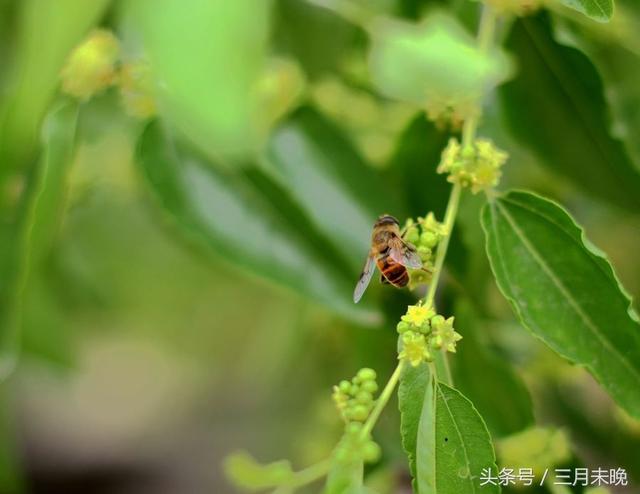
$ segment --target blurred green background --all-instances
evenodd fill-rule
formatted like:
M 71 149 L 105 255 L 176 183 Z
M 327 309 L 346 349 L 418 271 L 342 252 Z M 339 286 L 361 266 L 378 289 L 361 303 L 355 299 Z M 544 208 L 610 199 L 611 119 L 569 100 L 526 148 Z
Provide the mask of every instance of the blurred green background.
M 0 5 L 0 221 L 0 369 L 0 493 L 141 493 L 234 492 L 221 471 L 224 456 L 243 448 L 265 462 L 288 456 L 298 469 L 328 456 L 340 434 L 340 422 L 330 400 L 331 386 L 363 366 L 375 367 L 382 383 L 395 365 L 395 322 L 416 295 L 372 284 L 362 304 L 353 306 L 350 294 L 367 252 L 371 223 L 382 212 L 402 218 L 444 213 L 449 184 L 435 172 L 441 150 L 457 127 L 428 120 L 419 102 L 392 98 L 373 81 L 368 65 L 373 41 L 365 26 L 376 15 L 416 22 L 436 9 L 474 34 L 481 4 L 466 0 L 381 0 L 331 4 L 334 10 L 300 0 L 188 0 L 1 0 Z M 525 187 L 562 202 L 585 227 L 589 239 L 609 255 L 621 280 L 634 299 L 640 294 L 640 28 L 640 10 L 635 0 L 618 1 L 616 16 L 610 24 L 596 24 L 557 4 L 531 16 L 555 52 L 545 66 L 516 34 L 522 21 L 509 17 L 499 28 L 513 64 L 511 80 L 489 96 L 479 131 L 510 153 L 501 187 Z M 438 304 L 457 316 L 463 339 L 453 360 L 457 386 L 474 401 L 497 439 L 532 425 L 533 416 L 514 411 L 531 393 L 536 424 L 563 429 L 573 452 L 561 463 L 625 468 L 637 484 L 640 478 L 640 424 L 623 414 L 588 374 L 565 363 L 520 327 L 492 281 L 477 215 L 484 198 L 465 194 Z M 60 91 L 60 73 L 72 49 L 97 27 L 112 31 L 119 41 L 118 63 L 150 71 L 127 89 L 124 77 L 80 103 Z M 383 459 L 371 469 L 370 481 L 379 492 L 409 492 L 407 465 L 400 445 L 396 405 L 390 404 L 374 433 L 384 449 Z M 567 69 L 548 81 L 534 76 L 554 64 Z M 143 102 L 144 116 L 126 101 L 128 89 Z M 539 95 L 545 84 L 557 93 Z M 551 143 L 541 128 L 557 138 Z

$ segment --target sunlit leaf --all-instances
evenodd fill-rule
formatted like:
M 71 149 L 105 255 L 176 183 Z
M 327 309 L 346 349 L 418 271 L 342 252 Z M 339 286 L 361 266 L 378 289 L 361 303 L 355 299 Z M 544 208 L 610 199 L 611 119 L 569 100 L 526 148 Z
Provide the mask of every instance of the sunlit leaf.
M 501 88 L 500 92 L 504 102 L 505 113 L 515 137 L 535 152 L 542 163 L 554 172 L 565 176 L 592 195 L 606 200 L 615 205 L 637 211 L 640 207 L 640 173 L 630 160 L 622 142 L 612 137 L 608 113 L 601 81 L 593 65 L 585 55 L 574 48 L 560 45 L 553 39 L 547 15 L 519 19 L 514 25 L 507 44 L 521 62 L 518 77 Z
M 606 22 L 610 20 L 613 15 L 614 9 L 614 0 L 561 0 L 562 3 L 568 7 L 580 12 L 594 20 L 601 22 Z
M 138 147 L 137 162 L 150 188 L 178 229 L 183 235 L 241 269 L 278 283 L 357 322 L 370 325 L 377 320 L 377 313 L 364 305 L 356 307 L 352 302 L 353 276 L 338 267 L 332 257 L 303 230 L 292 227 L 288 211 L 282 210 L 251 183 L 244 174 L 238 174 L 215 167 L 201 154 L 190 151 L 184 146 L 174 142 L 161 128 L 159 122 L 149 124 L 142 136 Z
M 640 417 L 640 326 L 637 316 L 630 307 L 630 299 L 621 286 L 606 257 L 586 240 L 582 230 L 567 213 L 557 204 L 527 192 L 510 192 L 494 199 L 483 209 L 482 220 L 487 239 L 487 251 L 499 288 L 512 305 L 523 325 L 562 356 L 588 369 L 622 407 L 635 417 Z

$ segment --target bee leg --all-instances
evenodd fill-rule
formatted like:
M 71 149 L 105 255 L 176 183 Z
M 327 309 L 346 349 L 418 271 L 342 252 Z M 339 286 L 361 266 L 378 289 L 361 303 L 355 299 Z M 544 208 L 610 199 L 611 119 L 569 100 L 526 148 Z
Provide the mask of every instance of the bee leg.
M 380 274 L 380 283 L 385 284 L 390 284 L 388 280 L 387 280 L 383 274 Z

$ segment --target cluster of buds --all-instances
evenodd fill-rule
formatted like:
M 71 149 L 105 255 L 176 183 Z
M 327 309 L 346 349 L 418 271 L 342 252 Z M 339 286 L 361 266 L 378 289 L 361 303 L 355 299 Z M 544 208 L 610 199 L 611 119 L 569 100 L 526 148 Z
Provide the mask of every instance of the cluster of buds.
M 363 435 L 362 431 L 363 425 L 369 416 L 374 406 L 374 394 L 378 389 L 375 370 L 368 368 L 362 368 L 351 381 L 343 380 L 333 388 L 333 399 L 340 414 L 345 423 L 345 430 L 344 435 L 336 450 L 336 458 L 342 462 L 356 461 L 361 459 L 367 462 L 374 462 L 379 459 L 381 452 L 379 445 L 373 441 L 369 435 Z
M 376 374 L 374 370 L 369 368 L 362 368 L 351 381 L 343 380 L 333 388 L 333 400 L 345 423 L 357 422 L 362 423 L 367 419 L 374 405 L 374 394 L 378 388 L 376 381 Z
M 121 63 L 121 52 L 119 40 L 109 31 L 102 29 L 98 29 L 89 34 L 69 55 L 61 72 L 61 83 L 63 92 L 82 101 L 86 101 L 108 88 L 114 86 L 119 86 L 122 103 L 127 114 L 137 118 L 147 118 L 155 114 L 156 110 L 155 101 L 153 95 L 150 70 L 148 64 L 143 61 L 134 61 L 126 63 Z
M 433 360 L 432 350 L 444 349 L 450 352 L 456 353 L 456 343 L 463 337 L 453 329 L 454 317 L 445 318 L 441 315 L 436 314 L 435 310 L 429 306 L 419 304 L 408 307 L 406 314 L 402 316 L 397 326 L 397 331 L 401 335 L 402 347 L 399 358 L 407 361 L 414 367 L 425 361 L 429 362 Z
M 488 139 L 476 139 L 474 143 L 463 147 L 456 138 L 451 138 L 447 146 L 443 151 L 441 161 L 438 167 L 438 173 L 449 173 L 448 182 L 457 183 L 464 187 L 470 187 L 473 193 L 496 186 L 501 175 L 501 168 L 508 158 L 508 154 L 498 148 Z
M 433 268 L 433 261 L 435 257 L 435 249 L 442 238 L 448 234 L 444 225 L 436 220 L 432 212 L 425 217 L 418 217 L 416 221 L 410 218 L 406 221 L 404 239 L 415 246 L 423 264 L 424 269 L 413 270 L 409 270 L 410 279 L 409 286 L 412 290 L 419 285 L 428 283 L 431 278 L 431 272 Z

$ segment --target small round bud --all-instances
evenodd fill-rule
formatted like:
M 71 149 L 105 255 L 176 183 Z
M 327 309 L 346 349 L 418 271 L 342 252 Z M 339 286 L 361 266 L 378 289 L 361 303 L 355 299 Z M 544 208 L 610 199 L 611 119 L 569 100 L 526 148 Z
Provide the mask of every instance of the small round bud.
M 364 391 L 360 391 L 356 397 L 357 402 L 361 404 L 366 405 L 370 404 L 373 400 L 373 397 L 371 393 L 363 390 Z M 372 381 L 367 381 L 370 382 Z
M 339 391 L 345 394 L 349 394 L 351 389 L 351 384 L 348 380 L 343 380 L 339 383 L 338 387 Z
M 373 441 L 368 441 L 363 445 L 362 450 L 362 455 L 365 462 L 371 463 L 375 462 L 379 460 L 381 456 L 381 449 L 379 445 Z
M 420 241 L 422 245 L 427 247 L 430 248 L 434 247 L 438 242 L 438 237 L 435 233 L 427 231 L 427 232 L 422 233 L 421 238 L 420 236 Z
M 359 377 L 360 378 L 362 382 L 367 381 L 372 381 L 376 379 L 376 373 L 373 369 L 367 368 L 363 368 L 358 371 L 357 377 Z
M 361 387 L 361 389 L 368 392 L 373 394 L 374 393 L 378 390 L 378 384 L 374 381 L 368 381 L 364 383 L 363 383 Z
M 431 327 L 435 329 L 436 329 L 444 324 L 445 320 L 444 316 L 439 315 L 435 315 L 431 320 Z
M 349 423 L 348 423 L 345 429 L 345 432 L 349 435 L 355 435 L 357 434 L 361 431 L 362 427 L 362 423 L 358 422 L 351 422 Z
M 369 412 L 369 411 L 366 406 L 362 405 L 356 405 L 352 410 L 352 419 L 358 421 L 362 422 L 366 420 L 368 416 Z
M 400 334 L 402 334 L 406 332 L 410 329 L 410 325 L 406 322 L 404 321 L 400 321 L 397 325 L 397 332 Z
M 443 340 L 441 336 L 437 335 L 430 339 L 430 346 L 434 349 L 438 350 L 442 348 Z

